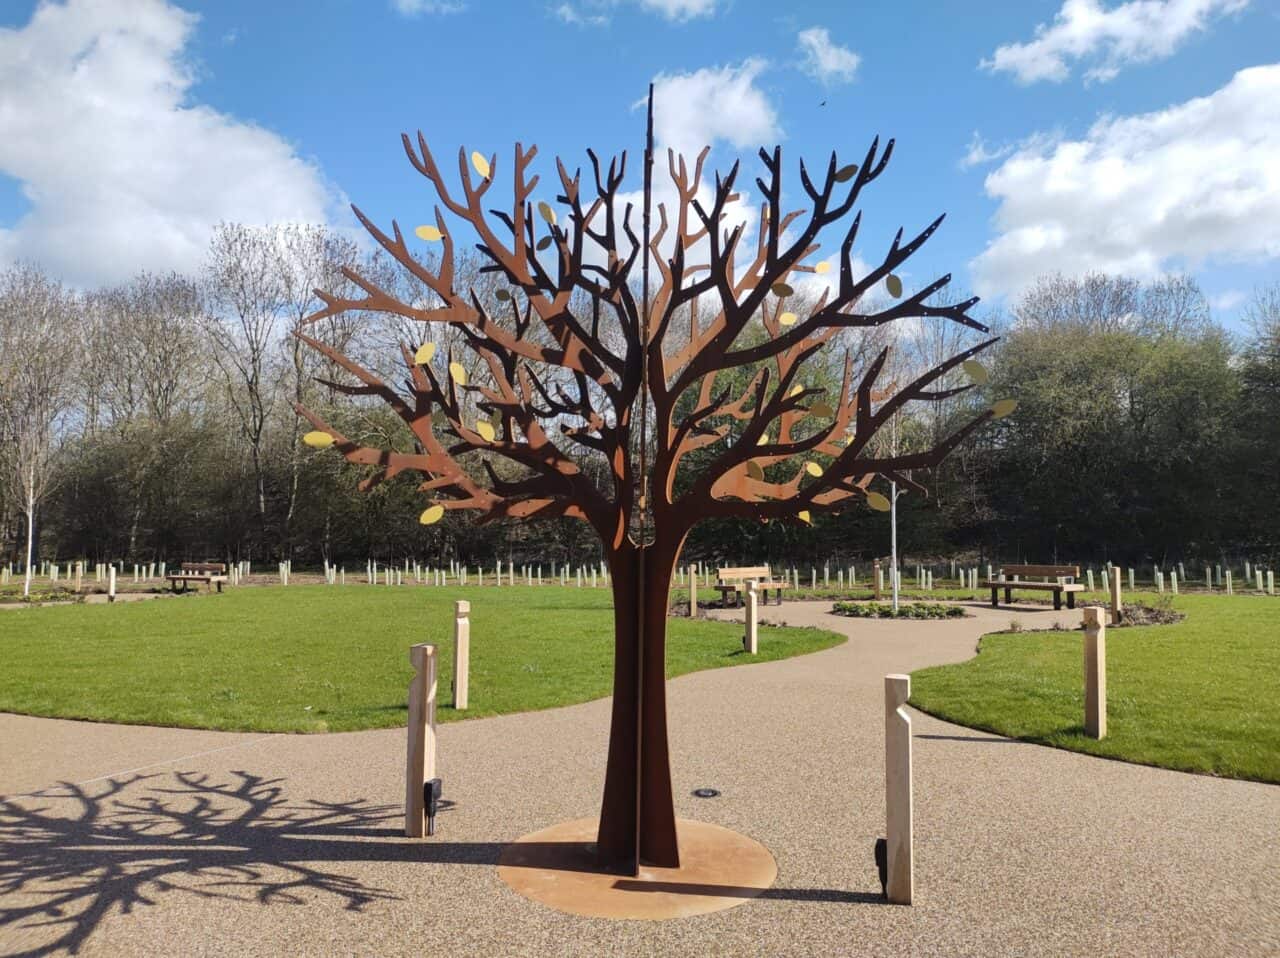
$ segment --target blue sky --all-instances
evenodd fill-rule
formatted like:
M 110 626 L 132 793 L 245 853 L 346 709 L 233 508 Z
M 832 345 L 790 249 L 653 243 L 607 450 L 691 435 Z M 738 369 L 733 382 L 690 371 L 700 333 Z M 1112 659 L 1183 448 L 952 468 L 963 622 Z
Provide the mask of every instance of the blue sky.
M 912 275 L 947 272 L 997 303 L 1047 269 L 1111 269 L 1148 276 L 1189 268 L 1230 323 L 1252 288 L 1280 279 L 1280 11 L 1271 0 L 1016 0 L 978 4 L 810 2 L 802 7 L 735 0 L 602 0 L 444 3 L 413 0 L 270 2 L 168 0 L 6 0 L 0 12 L 0 259 L 37 259 L 75 283 L 111 282 L 141 267 L 193 269 L 210 226 L 222 218 L 253 222 L 303 218 L 350 226 L 343 204 L 352 200 L 381 222 L 421 223 L 431 197 L 400 151 L 399 133 L 422 129 L 440 157 L 452 158 L 458 146 L 507 155 L 515 139 L 578 163 L 589 145 L 604 153 L 641 146 L 643 114 L 634 107 L 654 77 L 680 94 L 658 122 L 665 139 L 712 138 L 716 166 L 743 154 L 754 177 L 754 140 L 781 141 L 793 185 L 797 158 L 860 160 L 873 135 L 897 138 L 894 161 L 865 203 L 862 258 L 879 256 L 898 226 L 921 228 L 942 211 L 948 222 L 913 262 Z M 965 164 L 979 142 L 990 159 Z

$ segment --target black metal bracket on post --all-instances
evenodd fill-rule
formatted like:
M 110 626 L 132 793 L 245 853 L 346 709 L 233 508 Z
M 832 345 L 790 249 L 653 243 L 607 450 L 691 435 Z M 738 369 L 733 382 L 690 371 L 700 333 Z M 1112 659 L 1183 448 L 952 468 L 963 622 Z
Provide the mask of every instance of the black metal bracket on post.
M 882 896 L 887 899 L 887 840 L 884 838 L 879 838 L 875 840 L 874 851 L 874 856 L 882 891 Z
M 434 824 L 442 793 L 442 779 L 434 778 L 424 782 L 424 811 L 427 821 L 426 835 L 429 837 L 434 835 Z

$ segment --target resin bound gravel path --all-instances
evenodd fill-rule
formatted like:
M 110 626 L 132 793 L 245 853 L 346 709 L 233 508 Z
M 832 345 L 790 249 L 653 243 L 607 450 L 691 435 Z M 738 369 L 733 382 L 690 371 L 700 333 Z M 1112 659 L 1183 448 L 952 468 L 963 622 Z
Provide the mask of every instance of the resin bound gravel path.
M 1076 621 L 1079 613 L 1024 607 L 996 612 L 974 605 L 967 620 L 893 623 L 833 617 L 827 603 L 792 603 L 764 610 L 764 618 L 835 629 L 851 637 L 842 647 L 797 659 L 693 674 L 668 685 L 677 815 L 716 823 L 759 839 L 778 859 L 778 883 L 765 897 L 719 913 L 658 923 L 583 919 L 554 912 L 510 892 L 493 867 L 503 844 L 531 831 L 598 811 L 609 702 L 445 725 L 440 730 L 440 769 L 448 801 L 432 840 L 401 838 L 404 732 L 395 730 L 316 736 L 237 734 L 112 726 L 0 715 L 0 954 L 161 955 L 976 955 L 1263 955 L 1280 953 L 1280 788 L 1144 768 L 1000 739 L 915 714 L 916 906 L 882 905 L 871 850 L 883 828 L 882 677 L 972 656 L 977 637 L 1018 618 L 1029 628 Z M 689 795 L 699 785 L 719 788 L 722 797 L 702 801 Z

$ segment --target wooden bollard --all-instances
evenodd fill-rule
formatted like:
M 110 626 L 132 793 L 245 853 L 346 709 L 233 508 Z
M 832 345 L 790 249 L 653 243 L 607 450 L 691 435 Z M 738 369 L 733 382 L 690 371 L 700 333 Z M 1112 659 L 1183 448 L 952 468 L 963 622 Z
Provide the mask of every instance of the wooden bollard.
M 745 622 L 744 649 L 748 654 L 754 655 L 758 653 L 758 595 L 757 582 L 753 580 L 748 580 L 745 601 Z
M 1111 568 L 1111 589 L 1110 616 L 1112 625 L 1118 625 L 1121 621 L 1123 612 L 1121 590 L 1120 568 L 1116 566 Z
M 884 578 L 879 559 L 876 559 L 873 564 L 874 596 L 876 600 L 881 600 L 884 584 Z
M 115 566 L 113 565 L 108 568 L 108 602 L 114 603 L 116 596 L 116 575 Z
M 453 679 L 453 703 L 455 709 L 464 710 L 468 708 L 469 679 L 469 633 L 470 627 L 469 618 L 470 606 L 469 601 L 461 600 L 455 602 Z
M 408 689 L 408 734 L 406 780 L 405 835 L 411 838 L 422 838 L 426 831 L 424 784 L 435 778 L 436 752 L 435 714 L 437 683 L 437 669 L 436 646 L 429 644 L 411 645 L 409 656 L 416 673 Z
M 901 674 L 892 674 L 885 677 L 885 770 L 886 792 L 886 898 L 893 903 L 911 905 L 913 896 L 913 807 L 911 719 L 902 709 L 910 695 L 910 676 Z
M 1087 607 L 1083 609 L 1084 639 L 1085 715 L 1084 722 L 1086 734 L 1091 738 L 1100 739 L 1105 737 L 1107 722 L 1106 693 L 1106 659 L 1105 626 L 1102 607 Z
M 697 587 L 698 581 L 697 570 L 694 565 L 689 565 L 689 615 L 691 619 L 697 617 Z

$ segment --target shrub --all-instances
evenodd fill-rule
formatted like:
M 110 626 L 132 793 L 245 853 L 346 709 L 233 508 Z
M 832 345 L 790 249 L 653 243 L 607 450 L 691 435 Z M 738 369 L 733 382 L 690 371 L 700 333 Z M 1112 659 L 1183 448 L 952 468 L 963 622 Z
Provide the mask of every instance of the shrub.
M 966 613 L 961 606 L 918 602 L 901 604 L 895 613 L 891 604 L 879 602 L 836 602 L 833 607 L 834 614 L 850 617 L 871 618 L 932 619 L 964 617 Z

